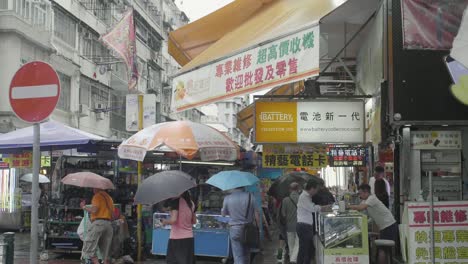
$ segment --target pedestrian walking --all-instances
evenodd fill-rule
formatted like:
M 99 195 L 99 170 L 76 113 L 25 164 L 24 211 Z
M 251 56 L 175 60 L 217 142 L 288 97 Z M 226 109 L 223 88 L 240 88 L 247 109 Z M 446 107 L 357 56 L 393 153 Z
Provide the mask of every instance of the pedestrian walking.
M 359 192 L 359 195 L 362 201 L 360 205 L 350 205 L 349 208 L 355 210 L 362 211 L 367 210 L 368 215 L 373 219 L 380 231 L 380 239 L 396 241 L 396 237 L 398 234 L 398 228 L 394 217 L 389 209 L 378 199 L 376 195 L 371 194 L 371 187 L 367 184 L 363 184 L 358 188 Z M 382 251 L 378 253 L 378 263 L 385 263 L 385 253 Z
M 297 205 L 297 223 L 296 227 L 297 233 L 299 240 L 299 250 L 297 260 L 297 264 L 310 264 L 312 259 L 315 254 L 315 249 L 313 241 L 314 233 L 314 214 L 320 211 L 321 207 L 313 203 L 312 198 L 318 191 L 318 184 L 316 180 L 310 179 L 306 184 L 304 191 L 300 194 Z
M 192 226 L 196 223 L 195 206 L 188 191 L 186 191 L 179 197 L 169 201 L 170 214 L 170 218 L 162 221 L 162 225 L 171 225 L 170 236 L 167 249 L 166 259 L 166 263 L 171 264 L 195 264 L 194 244 L 194 240 Z
M 299 250 L 299 238 L 297 234 L 296 228 L 297 224 L 297 205 L 299 198 L 299 193 L 300 187 L 298 183 L 295 182 L 290 185 L 290 195 L 284 198 L 282 202 L 281 213 L 282 218 L 286 220 L 285 221 L 287 236 L 287 241 L 289 249 L 289 260 L 291 264 L 297 263 L 297 259 Z
M 80 203 L 81 208 L 91 214 L 91 224 L 83 243 L 82 254 L 82 259 L 90 259 L 95 264 L 100 264 L 97 255 L 97 249 L 101 253 L 104 264 L 110 264 L 110 255 L 109 257 L 110 248 L 113 236 L 113 230 L 111 222 L 113 220 L 114 208 L 113 200 L 107 192 L 101 189 L 93 188 L 94 195 L 90 205 L 86 207 L 85 200 Z
M 255 197 L 249 193 L 245 191 L 243 187 L 235 189 L 228 195 L 224 198 L 223 205 L 221 212 L 223 216 L 230 215 L 229 228 L 232 252 L 234 260 L 234 264 L 250 264 L 250 252 L 251 250 L 248 245 L 243 242 L 245 225 L 251 223 L 255 220 L 256 214 Z

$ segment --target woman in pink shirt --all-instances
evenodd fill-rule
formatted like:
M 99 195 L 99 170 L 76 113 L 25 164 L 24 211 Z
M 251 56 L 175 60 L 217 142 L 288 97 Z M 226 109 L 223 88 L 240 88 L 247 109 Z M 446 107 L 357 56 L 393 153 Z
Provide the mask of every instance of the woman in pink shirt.
M 196 217 L 194 212 L 195 206 L 188 191 L 186 191 L 178 198 L 173 199 L 169 204 L 170 210 L 170 218 L 162 221 L 162 225 L 171 225 L 170 237 L 167 250 L 166 261 L 169 264 L 195 264 L 194 247 L 194 241 L 192 227 L 196 222 Z

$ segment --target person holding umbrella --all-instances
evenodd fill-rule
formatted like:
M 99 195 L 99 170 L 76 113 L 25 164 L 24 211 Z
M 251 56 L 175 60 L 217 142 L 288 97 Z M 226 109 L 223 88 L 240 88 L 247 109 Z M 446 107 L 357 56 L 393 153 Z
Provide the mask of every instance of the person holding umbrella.
M 171 225 L 170 236 L 167 249 L 166 262 L 169 264 L 195 264 L 194 244 L 194 240 L 192 226 L 196 224 L 195 205 L 188 191 L 185 191 L 180 197 L 169 200 L 170 214 L 170 218 L 162 220 L 162 225 Z
M 99 261 L 97 257 L 97 249 L 99 248 L 104 264 L 110 264 L 110 258 L 109 253 L 113 235 L 113 230 L 111 222 L 113 220 L 114 204 L 112 199 L 106 191 L 97 188 L 93 188 L 94 195 L 90 206 L 86 206 L 85 201 L 80 202 L 80 207 L 91 215 L 91 225 L 83 244 L 82 255 L 84 259 L 91 259 L 94 264 L 99 264 Z
M 63 184 L 86 188 L 92 188 L 94 193 L 90 206 L 86 206 L 85 200 L 80 203 L 80 207 L 87 212 L 91 214 L 91 225 L 87 232 L 83 245 L 82 252 L 82 259 L 91 259 L 94 264 L 99 264 L 99 261 L 97 257 L 97 249 L 99 248 L 104 264 L 110 264 L 110 258 L 109 253 L 113 235 L 113 230 L 111 222 L 114 217 L 114 204 L 112 199 L 108 193 L 104 190 L 111 189 L 116 189 L 110 180 L 106 178 L 91 172 L 79 172 L 66 175 L 61 181 Z
M 192 200 L 188 191 L 197 186 L 195 179 L 183 171 L 171 170 L 173 171 L 162 171 L 144 180 L 142 184 L 138 187 L 135 197 L 135 203 L 145 204 L 149 204 L 153 205 L 169 199 L 170 214 L 170 218 L 162 221 L 161 224 L 166 225 L 171 225 L 170 237 L 167 250 L 166 260 L 168 264 L 191 264 L 195 263 L 194 246 L 194 241 L 192 225 L 196 223 L 196 217 L 194 212 L 195 208 L 195 204 Z
M 229 193 L 224 199 L 221 214 L 224 216 L 230 215 L 229 228 L 232 252 L 234 260 L 234 264 L 250 264 L 250 252 L 251 248 L 245 243 L 243 242 L 244 236 L 244 232 L 246 225 L 255 222 L 253 221 L 259 219 L 257 210 L 255 197 L 250 193 L 245 191 L 245 187 L 257 184 L 259 181 L 257 177 L 250 173 L 241 171 L 223 171 L 212 176 L 206 183 L 209 184 Z

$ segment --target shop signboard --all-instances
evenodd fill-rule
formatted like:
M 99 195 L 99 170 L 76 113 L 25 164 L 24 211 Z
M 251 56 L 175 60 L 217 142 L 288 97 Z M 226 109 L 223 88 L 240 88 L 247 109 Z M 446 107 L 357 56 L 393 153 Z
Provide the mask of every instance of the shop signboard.
M 365 126 L 364 103 L 362 100 L 350 101 L 330 101 L 319 100 L 315 101 L 287 102 L 282 101 L 268 102 L 255 102 L 255 143 L 364 143 Z
M 9 163 L 8 163 L 4 161 L 0 161 L 0 169 L 8 169 L 9 167 Z
M 434 222 L 434 239 L 435 245 L 434 250 L 435 262 L 440 264 L 459 263 L 468 263 L 468 201 L 452 201 L 448 202 L 435 202 L 433 218 Z M 407 203 L 408 230 L 407 234 L 408 252 L 408 263 L 423 264 L 427 264 L 431 263 L 431 244 L 430 211 L 429 203 Z
M 360 166 L 366 166 L 366 147 L 361 147 L 335 146 L 329 148 L 329 167 L 339 167 Z
M 319 26 L 315 25 L 305 29 L 270 42 L 266 42 L 247 50 L 213 63 L 184 73 L 174 78 L 173 83 L 173 88 L 172 104 L 173 110 L 178 112 L 240 95 L 247 94 L 314 76 L 319 75 Z
M 328 166 L 328 159 L 326 149 L 325 147 L 319 147 L 308 144 L 303 145 L 295 144 L 271 144 L 263 146 L 262 165 L 263 168 L 322 168 Z
M 462 145 L 462 136 L 461 131 L 411 131 L 411 148 L 414 149 L 428 150 L 439 149 L 461 149 Z
M 139 126 L 138 113 L 139 109 L 138 102 L 138 94 L 128 94 L 126 97 L 126 131 L 138 131 Z M 156 123 L 156 95 L 152 94 L 144 94 L 143 97 L 143 129 Z
M 41 156 L 41 167 L 51 167 L 51 157 L 49 156 Z
M 21 154 L 12 154 L 7 156 L 9 157 L 5 157 L 4 156 L 3 161 L 8 163 L 11 168 L 32 168 L 32 163 L 33 165 L 32 158 L 32 152 L 25 152 Z
M 355 254 L 337 255 L 339 256 L 333 255 L 325 255 L 324 258 L 324 263 L 335 264 L 368 264 L 369 262 L 369 258 L 368 254 L 364 254 L 364 253 L 359 252 Z

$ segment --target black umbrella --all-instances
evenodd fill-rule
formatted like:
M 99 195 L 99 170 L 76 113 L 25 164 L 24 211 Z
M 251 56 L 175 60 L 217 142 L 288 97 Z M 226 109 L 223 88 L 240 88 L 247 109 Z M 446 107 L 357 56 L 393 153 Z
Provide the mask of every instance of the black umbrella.
M 275 197 L 277 199 L 281 199 L 288 196 L 289 192 L 290 185 L 295 182 L 304 187 L 305 183 L 310 179 L 317 180 L 317 183 L 320 184 L 324 181 L 320 178 L 305 172 L 293 172 L 288 174 L 287 174 L 280 177 L 274 182 L 268 191 L 268 195 Z
M 135 202 L 142 204 L 155 204 L 164 200 L 177 197 L 186 191 L 192 188 L 197 186 L 196 181 L 189 175 L 184 172 L 177 170 L 172 170 L 170 171 L 166 171 L 160 172 L 144 180 L 140 186 L 139 186 L 135 196 Z

